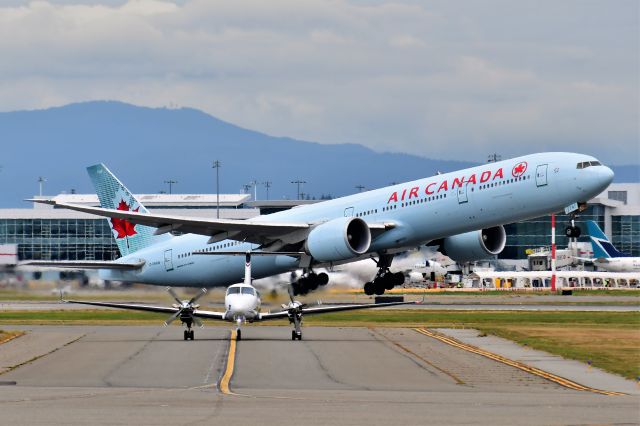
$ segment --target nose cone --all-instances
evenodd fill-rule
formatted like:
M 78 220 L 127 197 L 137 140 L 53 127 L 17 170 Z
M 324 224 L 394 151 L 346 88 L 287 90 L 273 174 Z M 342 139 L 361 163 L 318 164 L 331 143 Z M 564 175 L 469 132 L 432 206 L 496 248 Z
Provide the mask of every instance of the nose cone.
M 601 172 L 603 183 L 606 183 L 606 186 L 609 186 L 613 180 L 615 175 L 613 171 L 608 167 L 607 166 L 603 166 Z

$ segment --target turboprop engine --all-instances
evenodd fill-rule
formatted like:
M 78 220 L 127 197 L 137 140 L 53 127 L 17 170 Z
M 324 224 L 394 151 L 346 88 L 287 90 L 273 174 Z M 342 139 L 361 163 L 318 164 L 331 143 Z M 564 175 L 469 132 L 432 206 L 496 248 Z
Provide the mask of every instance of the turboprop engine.
M 498 226 L 460 234 L 445 238 L 442 245 L 442 252 L 455 261 L 460 262 L 472 261 L 485 259 L 493 255 L 497 255 L 504 249 L 506 242 L 506 233 L 503 226 Z
M 312 229 L 307 238 L 305 246 L 305 251 L 316 260 L 322 262 L 328 262 L 344 260 L 363 254 L 368 250 L 371 242 L 371 232 L 365 221 L 359 218 L 349 217 L 342 217 L 321 224 Z

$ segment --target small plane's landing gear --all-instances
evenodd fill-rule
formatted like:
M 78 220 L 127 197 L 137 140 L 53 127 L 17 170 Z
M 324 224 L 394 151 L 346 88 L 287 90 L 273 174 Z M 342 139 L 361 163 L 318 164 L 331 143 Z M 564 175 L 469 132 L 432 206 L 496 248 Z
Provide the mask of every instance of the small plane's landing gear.
M 385 290 L 392 290 L 395 286 L 404 284 L 405 278 L 402 272 L 393 273 L 389 270 L 393 257 L 388 255 L 382 255 L 377 262 L 379 269 L 376 276 L 372 282 L 367 282 L 364 286 L 364 291 L 366 295 L 374 295 L 372 294 L 380 295 L 384 294 Z
M 292 341 L 298 340 L 302 340 L 302 333 L 300 332 L 296 332 L 296 330 L 292 330 L 291 337 Z
M 327 284 L 329 280 L 329 276 L 325 272 L 317 274 L 311 271 L 307 275 L 300 278 L 294 283 L 292 285 L 294 295 L 305 295 L 312 291 L 316 290 L 318 287 L 323 286 Z
M 236 341 L 238 341 L 242 340 L 242 334 L 240 329 L 238 329 L 236 333 Z
M 185 342 L 187 340 L 194 340 L 194 330 L 190 329 L 186 330 L 185 330 L 183 334 Z

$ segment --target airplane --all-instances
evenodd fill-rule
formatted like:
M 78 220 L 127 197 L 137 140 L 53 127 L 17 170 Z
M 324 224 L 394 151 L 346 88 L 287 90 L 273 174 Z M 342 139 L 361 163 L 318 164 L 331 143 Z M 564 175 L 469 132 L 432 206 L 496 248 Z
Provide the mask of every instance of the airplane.
M 302 269 L 303 275 L 296 283 L 299 294 L 327 283 L 328 275 L 313 270 L 371 258 L 378 264 L 375 277 L 363 285 L 366 295 L 381 294 L 404 282 L 404 274 L 390 271 L 394 255 L 428 244 L 438 246 L 441 252 L 457 262 L 475 261 L 499 254 L 505 246 L 506 234 L 503 225 L 560 211 L 575 212 L 585 207 L 588 200 L 602 192 L 613 180 L 613 172 L 594 158 L 583 154 L 552 152 L 527 155 L 399 184 L 245 220 L 202 218 L 150 213 L 122 183 L 101 163 L 87 168 L 101 203 L 101 208 L 41 199 L 28 200 L 110 218 L 110 224 L 122 257 L 114 261 L 28 261 L 22 263 L 37 266 L 80 269 L 99 269 L 104 280 L 178 286 L 205 287 L 226 286 L 241 281 L 243 264 L 236 256 L 199 256 L 195 252 L 220 253 L 236 251 L 274 253 L 255 260 L 254 277 L 261 278 Z M 171 235 L 178 230 L 182 235 Z
M 591 262 L 600 269 L 611 272 L 640 272 L 640 257 L 632 257 L 629 255 L 618 251 L 609 240 L 599 227 L 595 221 L 586 221 L 594 255 L 594 258 L 577 258 L 578 260 Z
M 227 256 L 245 255 L 245 274 L 243 283 L 231 285 L 227 288 L 224 303 L 226 310 L 222 312 L 200 310 L 195 302 L 208 292 L 204 288 L 198 295 L 189 300 L 181 300 L 170 286 L 168 290 L 177 303 L 170 307 L 165 307 L 136 304 L 67 300 L 61 301 L 69 303 L 151 312 L 168 313 L 172 315 L 164 322 L 165 327 L 178 318 L 186 327 L 183 333 L 184 340 L 194 340 L 194 331 L 191 327 L 194 323 L 200 327 L 204 326 L 199 318 L 231 322 L 236 323 L 236 340 L 241 340 L 242 336 L 241 329 L 242 324 L 287 318 L 294 327 L 291 334 L 292 340 L 302 340 L 302 333 L 301 328 L 303 315 L 313 315 L 336 312 L 415 304 L 419 302 L 391 302 L 367 304 L 356 304 L 337 306 L 322 306 L 310 307 L 298 301 L 294 300 L 292 291 L 289 292 L 291 302 L 282 305 L 282 310 L 276 312 L 260 313 L 261 301 L 259 294 L 252 284 L 251 265 L 252 252 L 232 252 L 223 254 Z M 206 252 L 201 254 L 215 254 Z M 257 252 L 257 256 L 264 253 Z

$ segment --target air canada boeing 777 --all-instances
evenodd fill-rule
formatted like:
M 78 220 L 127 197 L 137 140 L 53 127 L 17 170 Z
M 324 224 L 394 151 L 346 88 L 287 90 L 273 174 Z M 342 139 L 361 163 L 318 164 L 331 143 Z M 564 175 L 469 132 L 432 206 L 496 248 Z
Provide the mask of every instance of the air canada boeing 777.
M 381 294 L 404 281 L 404 274 L 390 271 L 394 255 L 426 244 L 438 245 L 443 253 L 457 261 L 478 260 L 500 253 L 505 246 L 506 234 L 502 225 L 560 211 L 577 211 L 590 199 L 603 191 L 613 180 L 613 172 L 594 158 L 580 153 L 551 153 L 533 154 L 399 184 L 246 220 L 199 218 L 150 213 L 120 181 L 102 164 L 91 166 L 88 170 L 102 207 L 92 207 L 38 199 L 33 201 L 106 217 L 109 221 L 122 257 L 112 262 L 88 261 L 30 261 L 30 265 L 99 269 L 103 279 L 161 285 L 204 287 L 226 286 L 242 281 L 244 265 L 242 257 L 218 255 L 225 252 L 261 252 L 269 255 L 256 257 L 253 266 L 253 277 L 260 278 L 300 269 L 305 272 L 294 285 L 295 291 L 303 293 L 327 282 L 327 274 L 315 274 L 314 269 L 370 258 L 377 262 L 378 272 L 363 288 L 366 294 Z M 183 235 L 175 236 L 172 231 L 178 231 Z

